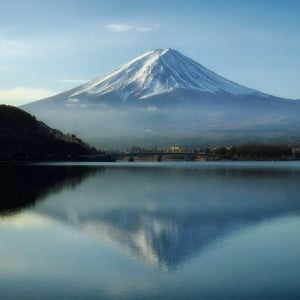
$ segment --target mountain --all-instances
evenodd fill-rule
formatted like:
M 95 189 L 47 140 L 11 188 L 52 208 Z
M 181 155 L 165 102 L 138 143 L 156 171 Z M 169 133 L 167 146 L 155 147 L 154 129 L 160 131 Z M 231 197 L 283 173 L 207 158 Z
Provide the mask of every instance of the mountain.
M 66 135 L 59 131 L 51 128 L 41 121 L 37 121 L 35 117 L 18 108 L 4 105 L 0 105 L 0 159 L 28 159 L 53 158 L 60 158 L 70 156 L 93 154 L 96 150 L 80 140 L 74 135 Z
M 193 93 L 199 96 L 204 93 L 229 95 L 238 96 L 257 96 L 266 98 L 268 95 L 258 91 L 242 86 L 224 78 L 207 69 L 203 66 L 173 49 L 160 49 L 147 52 L 112 72 L 71 90 L 43 100 L 31 104 L 30 107 L 54 103 L 67 106 L 80 106 L 90 104 L 99 104 L 104 102 L 111 105 L 130 103 L 144 103 L 149 102 L 152 98 L 177 92 L 187 93 L 187 95 Z M 179 99 L 174 98 L 174 102 Z M 199 102 L 202 98 L 198 97 Z
M 277 139 L 286 138 L 288 133 L 293 138 L 299 134 L 295 129 L 298 124 L 298 117 L 300 110 L 300 102 L 277 97 L 252 89 L 242 86 L 214 73 L 195 61 L 172 49 L 159 49 L 149 51 L 125 64 L 114 71 L 80 86 L 46 99 L 34 102 L 22 107 L 26 110 L 36 114 L 51 124 L 58 124 L 61 129 L 68 130 L 73 128 L 75 132 L 87 138 L 94 143 L 101 143 L 112 147 L 117 144 L 129 146 L 133 144 L 137 145 L 190 144 L 196 143 L 199 138 L 218 141 L 234 137 L 239 137 L 239 142 L 249 142 L 249 135 L 255 140 L 259 138 L 266 139 L 265 133 L 270 137 Z M 64 117 L 57 118 L 58 113 Z

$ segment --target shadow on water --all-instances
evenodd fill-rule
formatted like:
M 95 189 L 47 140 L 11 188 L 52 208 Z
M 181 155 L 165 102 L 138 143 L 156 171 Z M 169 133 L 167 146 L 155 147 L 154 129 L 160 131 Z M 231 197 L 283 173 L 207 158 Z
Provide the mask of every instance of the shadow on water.
M 42 166 L 44 167 L 29 165 L 0 163 L 0 188 L 1 192 L 0 211 L 0 216 L 6 216 L 15 214 L 19 212 L 23 209 L 35 206 L 37 202 L 41 201 L 50 194 L 57 192 L 65 188 L 73 188 L 90 176 L 95 174 L 100 169 L 83 167 L 60 167 Z
M 176 269 L 179 265 L 205 250 L 208 246 L 217 240 L 237 231 L 258 223 L 284 215 L 300 212 L 300 170 L 258 168 L 209 168 L 195 169 L 173 168 L 105 168 L 103 172 L 95 174 L 75 189 L 73 193 L 66 195 L 62 202 L 53 200 L 41 203 L 36 207 L 36 211 L 82 231 L 93 237 L 108 240 L 123 251 L 148 263 L 170 270 Z

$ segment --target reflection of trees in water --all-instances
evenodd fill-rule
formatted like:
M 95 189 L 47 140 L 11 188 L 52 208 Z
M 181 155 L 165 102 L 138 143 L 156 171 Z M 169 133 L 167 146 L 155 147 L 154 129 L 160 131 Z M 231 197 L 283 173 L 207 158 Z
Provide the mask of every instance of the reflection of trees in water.
M 46 196 L 59 190 L 64 187 L 73 188 L 89 176 L 94 174 L 100 170 L 100 168 L 60 166 L 37 166 L 23 165 L 1 164 L 0 173 L 0 188 L 1 192 L 0 211 L 0 215 L 11 215 L 26 207 L 35 205 L 36 202 L 43 200 Z

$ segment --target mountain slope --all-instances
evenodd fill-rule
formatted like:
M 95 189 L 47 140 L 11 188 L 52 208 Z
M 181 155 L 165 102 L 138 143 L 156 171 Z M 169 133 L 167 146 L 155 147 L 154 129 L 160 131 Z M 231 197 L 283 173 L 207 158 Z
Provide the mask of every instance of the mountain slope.
M 34 117 L 18 108 L 4 105 L 0 105 L 0 155 L 4 157 L 10 156 L 15 157 L 17 156 L 38 157 L 50 155 L 63 156 L 69 155 L 92 154 L 96 150 L 92 148 L 73 135 L 66 135 L 59 131 L 51 128 L 42 122 L 38 121 Z
M 259 91 L 242 86 L 214 73 L 203 66 L 175 50 L 169 49 L 159 49 L 147 52 L 108 74 L 65 92 L 52 97 L 28 104 L 22 107 L 27 111 L 35 114 L 40 118 L 53 126 L 57 126 L 61 129 L 74 132 L 86 138 L 96 145 L 102 144 L 107 148 L 114 148 L 122 146 L 146 145 L 199 144 L 199 138 L 203 144 L 227 143 L 235 143 L 255 142 L 269 138 L 274 142 L 286 142 L 300 138 L 299 125 L 300 102 L 276 97 Z

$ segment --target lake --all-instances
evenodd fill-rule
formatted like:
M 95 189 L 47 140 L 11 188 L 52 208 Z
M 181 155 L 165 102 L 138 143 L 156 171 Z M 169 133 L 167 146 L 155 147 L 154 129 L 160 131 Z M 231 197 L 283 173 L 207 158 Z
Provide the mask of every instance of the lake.
M 300 162 L 155 162 L 149 163 L 103 163 L 27 164 L 0 164 L 0 186 L 1 190 L 0 219 L 1 258 L 0 269 L 0 299 L 7 299 L 213 299 L 300 299 Z

